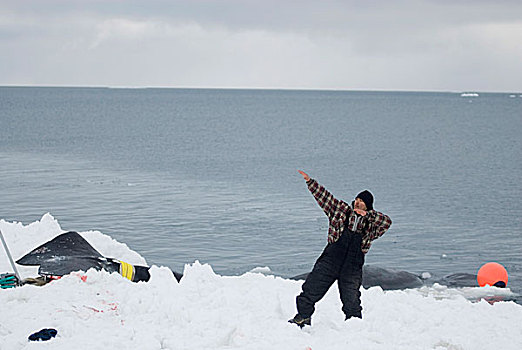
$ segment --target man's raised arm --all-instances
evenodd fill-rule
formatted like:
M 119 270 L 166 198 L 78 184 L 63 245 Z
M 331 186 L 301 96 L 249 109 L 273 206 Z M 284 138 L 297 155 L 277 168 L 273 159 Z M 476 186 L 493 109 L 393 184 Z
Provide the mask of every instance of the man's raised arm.
M 307 184 L 308 188 L 316 200 L 318 204 L 323 210 L 330 220 L 334 217 L 335 213 L 341 210 L 350 210 L 348 204 L 341 200 L 336 199 L 325 187 L 319 184 L 316 180 L 312 179 L 309 175 L 299 169 L 298 171 L 303 177 Z

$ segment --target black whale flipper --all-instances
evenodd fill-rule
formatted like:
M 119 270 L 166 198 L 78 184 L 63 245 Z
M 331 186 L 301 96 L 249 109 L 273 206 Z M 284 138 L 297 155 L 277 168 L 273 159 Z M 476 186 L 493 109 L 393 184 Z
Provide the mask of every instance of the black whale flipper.
M 17 263 L 21 265 L 39 265 L 43 262 L 62 256 L 91 257 L 104 257 L 95 249 L 80 235 L 76 232 L 71 231 L 62 234 L 36 248 L 18 260 Z
M 92 267 L 98 270 L 104 269 L 110 272 L 118 271 L 120 265 L 111 259 L 105 258 L 95 249 L 80 235 L 76 232 L 71 231 L 62 234 L 34 249 L 17 261 L 18 264 L 32 266 L 40 265 L 39 274 L 46 275 L 62 276 L 71 272 L 81 270 L 86 271 Z

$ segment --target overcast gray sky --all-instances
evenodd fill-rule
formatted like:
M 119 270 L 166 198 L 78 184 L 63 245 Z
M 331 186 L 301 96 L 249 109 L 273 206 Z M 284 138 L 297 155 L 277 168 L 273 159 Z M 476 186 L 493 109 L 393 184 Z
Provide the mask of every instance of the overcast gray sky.
M 489 91 L 522 92 L 522 0 L 378 0 L 372 1 L 292 0 L 127 0 L 0 0 L 0 85 L 130 86 L 280 88 L 370 90 Z

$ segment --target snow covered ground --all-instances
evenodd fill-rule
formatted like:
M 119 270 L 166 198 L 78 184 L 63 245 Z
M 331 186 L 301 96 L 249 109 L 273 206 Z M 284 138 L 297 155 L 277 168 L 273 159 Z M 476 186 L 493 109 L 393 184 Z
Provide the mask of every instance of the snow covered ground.
M 31 349 L 298 349 L 453 349 L 522 349 L 522 306 L 511 302 L 472 302 L 467 299 L 496 295 L 510 296 L 511 291 L 491 287 L 451 289 L 438 285 L 402 291 L 384 291 L 378 287 L 362 290 L 363 319 L 345 322 L 335 285 L 318 305 L 310 327 L 301 329 L 286 322 L 295 314 L 295 297 L 300 291 L 301 281 L 295 281 L 251 271 L 241 276 L 218 276 L 210 266 L 197 261 L 185 267 L 184 276 L 179 285 L 167 267 L 151 267 L 151 280 L 147 283 L 132 283 L 119 275 L 90 270 L 85 273 L 75 273 L 42 287 L 28 286 L 0 291 L 0 350 Z M 0 226 L 15 260 L 39 245 L 63 232 L 58 222 L 47 213 L 40 221 L 25 225 L 0 220 Z M 97 231 L 80 232 L 101 254 L 135 264 L 146 265 L 145 259 L 125 245 Z M 27 336 L 43 328 L 56 328 L 58 337 L 46 342 L 29 342 Z M 13 272 L 2 249 L 0 256 L 0 273 Z M 18 266 L 22 278 L 37 276 L 37 268 Z M 268 269 L 255 269 L 262 272 Z

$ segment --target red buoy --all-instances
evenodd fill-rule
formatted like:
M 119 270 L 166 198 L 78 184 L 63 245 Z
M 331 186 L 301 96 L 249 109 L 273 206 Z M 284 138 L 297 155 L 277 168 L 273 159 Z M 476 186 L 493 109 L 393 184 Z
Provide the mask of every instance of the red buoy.
M 490 262 L 483 265 L 479 270 L 477 275 L 477 279 L 479 286 L 483 287 L 486 285 L 494 286 L 503 287 L 507 286 L 508 280 L 508 274 L 505 268 L 501 264 L 494 262 Z

